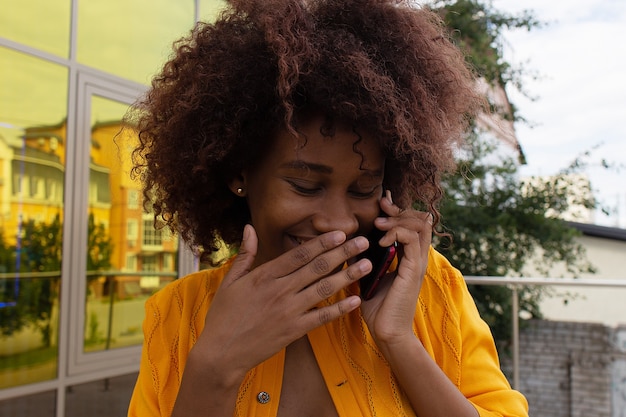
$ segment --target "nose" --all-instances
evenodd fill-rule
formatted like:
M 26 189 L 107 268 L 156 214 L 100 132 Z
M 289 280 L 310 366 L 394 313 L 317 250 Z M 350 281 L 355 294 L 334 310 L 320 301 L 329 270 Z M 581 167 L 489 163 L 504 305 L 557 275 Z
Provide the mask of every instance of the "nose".
M 324 199 L 313 217 L 313 227 L 320 233 L 324 233 L 337 230 L 343 231 L 348 236 L 353 236 L 359 229 L 359 221 L 358 221 L 355 208 L 347 198 L 343 197 L 333 198 Z

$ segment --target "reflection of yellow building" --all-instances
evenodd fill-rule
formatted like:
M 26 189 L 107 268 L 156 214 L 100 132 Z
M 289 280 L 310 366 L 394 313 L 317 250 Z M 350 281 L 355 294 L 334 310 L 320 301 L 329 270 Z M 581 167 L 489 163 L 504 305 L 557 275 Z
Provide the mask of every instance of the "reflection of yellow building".
M 153 216 L 143 210 L 143 201 L 139 183 L 130 178 L 132 145 L 136 142 L 135 131 L 128 126 L 124 127 L 119 121 L 103 123 L 97 123 L 92 127 L 90 181 L 90 210 L 97 222 L 106 222 L 113 244 L 113 253 L 111 261 L 114 269 L 127 272 L 143 271 L 144 275 L 139 279 L 132 276 L 118 276 L 118 294 L 123 297 L 142 290 L 152 290 L 161 286 L 161 279 L 156 275 L 150 277 L 150 272 L 174 272 L 176 268 L 175 256 L 178 244 L 177 238 L 167 231 L 154 229 Z M 95 195 L 105 194 L 110 200 L 101 202 Z M 103 172 L 107 172 L 106 182 L 104 178 Z
M 0 355 L 12 355 L 0 361 L 0 414 L 5 403 L 14 415 L 49 415 L 54 408 L 56 416 L 94 415 L 95 410 L 78 412 L 67 406 L 75 396 L 68 388 L 137 371 L 145 292 L 151 292 L 165 281 L 195 270 L 199 267 L 189 252 L 176 253 L 177 239 L 152 229 L 152 219 L 142 211 L 142 198 L 138 187 L 126 176 L 128 159 L 118 160 L 118 149 L 113 141 L 125 109 L 145 91 L 152 76 L 171 52 L 170 44 L 176 39 L 187 34 L 196 20 L 211 19 L 222 6 L 223 0 L 195 0 L 188 2 L 161 0 L 92 1 L 82 0 L 28 0 L 3 3 L 0 14 L 0 75 L 0 225 L 6 245 L 16 246 L 21 224 L 30 220 L 50 223 L 57 215 L 64 221 L 64 249 L 62 270 L 14 274 L 16 263 L 9 258 L 0 262 L 0 309 L 16 305 L 17 297 L 6 288 L 48 288 L 39 299 L 29 298 L 24 290 L 19 310 L 9 312 L 16 320 L 29 326 L 17 332 L 0 334 Z M 47 357 L 20 354 L 39 349 L 41 341 L 30 312 L 40 310 L 42 296 L 53 307 L 46 312 L 52 332 Z M 90 213 L 100 235 L 107 234 L 111 243 L 106 250 L 91 250 L 81 237 L 88 236 L 86 218 Z M 113 415 L 126 405 L 108 401 L 98 415 Z M 38 396 L 36 401 L 27 400 L 33 395 L 42 393 L 43 388 L 59 395 Z M 96 273 L 86 272 L 83 266 L 86 257 L 93 269 L 101 269 Z M 46 244 L 44 235 L 35 237 L 32 245 Z M 102 396 L 97 393 L 84 399 L 86 404 Z M 111 260 L 98 265 L 93 259 L 103 259 Z M 21 386 L 19 390 L 7 391 L 3 388 Z M 48 381 L 44 388 L 34 382 Z M 111 21 L 116 21 L 115 30 L 111 30 Z M 92 146 L 83 154 L 84 146 Z M 92 127 L 84 133 L 83 126 Z
M 130 178 L 131 161 L 130 155 L 135 133 L 132 128 L 122 129 L 122 121 L 95 123 L 91 129 L 88 196 L 88 214 L 93 216 L 95 225 L 102 225 L 106 235 L 110 238 L 112 249 L 110 261 L 110 269 L 117 272 L 117 293 L 122 298 L 144 291 L 149 292 L 162 285 L 157 273 L 151 277 L 150 272 L 175 272 L 178 240 L 170 232 L 154 229 L 153 216 L 144 212 L 140 184 Z M 9 184 L 5 181 L 0 183 L 0 205 L 3 209 L 1 226 L 6 244 L 13 246 L 17 244 L 17 237 L 24 222 L 31 220 L 49 224 L 58 214 L 63 220 L 63 187 L 65 171 L 66 122 L 57 125 L 27 128 L 21 140 L 10 141 L 0 138 L 3 151 L 0 163 L 4 178 L 10 179 Z M 144 276 L 120 276 L 120 272 L 144 272 Z M 102 286 L 94 289 L 96 294 L 102 294 Z
M 49 223 L 58 215 L 63 219 L 63 188 L 65 159 L 65 122 L 55 126 L 27 128 L 21 138 L 1 137 L 3 151 L 0 160 L 3 175 L 2 188 L 0 194 L 0 205 L 3 209 L 0 224 L 6 244 L 15 245 L 23 223 L 30 220 L 37 222 Z

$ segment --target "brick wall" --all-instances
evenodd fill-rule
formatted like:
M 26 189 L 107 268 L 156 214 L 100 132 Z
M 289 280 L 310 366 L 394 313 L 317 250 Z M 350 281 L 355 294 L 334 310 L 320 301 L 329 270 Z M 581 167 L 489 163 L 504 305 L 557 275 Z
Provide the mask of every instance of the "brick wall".
M 614 417 L 623 415 L 616 407 L 623 408 L 615 397 L 616 363 L 626 361 L 626 351 L 618 342 L 624 330 L 605 326 L 601 324 L 562 322 L 539 320 L 532 320 L 525 323 L 520 333 L 520 389 L 529 400 L 530 416 L 545 417 Z M 503 368 L 510 368 L 510 357 L 503 359 Z

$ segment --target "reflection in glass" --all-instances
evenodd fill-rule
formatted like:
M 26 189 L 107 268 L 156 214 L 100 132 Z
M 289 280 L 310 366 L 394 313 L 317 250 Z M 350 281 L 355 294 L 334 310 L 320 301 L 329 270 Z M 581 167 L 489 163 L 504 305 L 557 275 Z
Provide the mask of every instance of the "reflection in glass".
M 14 417 L 25 416 L 54 416 L 56 412 L 56 391 L 48 391 L 46 392 L 4 400 L 0 402 L 0 416 Z
M 170 46 L 173 41 L 187 34 L 194 24 L 194 0 L 131 0 L 95 1 L 79 1 L 78 12 L 78 25 L 77 58 L 80 63 L 147 85 L 150 78 L 165 61 L 171 50 Z
M 62 57 L 67 57 L 69 52 L 71 0 L 0 0 L 0 36 Z
M 66 397 L 66 404 L 65 417 L 97 417 L 124 416 L 127 414 L 128 406 L 135 382 L 137 378 L 137 373 L 126 375 L 75 385 L 69 388 Z
M 98 96 L 92 96 L 91 101 L 91 139 L 88 201 L 87 295 L 85 315 L 84 351 L 89 352 L 140 344 L 143 342 L 141 327 L 144 315 L 143 305 L 147 297 L 173 279 L 176 275 L 176 257 L 178 242 L 172 234 L 154 228 L 153 216 L 144 212 L 140 184 L 130 178 L 131 161 L 130 155 L 137 136 L 135 130 L 122 121 L 128 105 Z
M 7 66 L 0 66 L 0 139 L 0 272 L 0 389 L 56 378 L 57 372 L 59 294 L 62 252 L 63 195 L 65 169 L 67 72 L 65 68 L 0 47 L 0 62 L 12 62 Z

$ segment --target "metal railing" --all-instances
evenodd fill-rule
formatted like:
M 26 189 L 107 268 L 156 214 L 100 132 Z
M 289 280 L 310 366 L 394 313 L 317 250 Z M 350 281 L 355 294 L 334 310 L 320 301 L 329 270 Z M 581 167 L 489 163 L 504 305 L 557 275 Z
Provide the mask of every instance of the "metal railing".
M 588 287 L 621 288 L 626 290 L 626 278 L 612 278 L 608 279 L 602 278 L 551 278 L 529 277 L 495 277 L 473 276 L 465 276 L 465 280 L 468 285 L 491 285 L 506 286 L 511 289 L 512 329 L 512 348 L 513 378 L 512 385 L 514 389 L 519 390 L 520 388 L 519 377 L 520 373 L 519 348 L 519 288 L 529 286 L 565 286 Z
M 490 285 L 505 286 L 511 289 L 512 329 L 512 344 L 511 348 L 512 362 L 512 386 L 516 389 L 520 390 L 520 346 L 519 323 L 519 289 L 529 286 L 541 286 L 545 287 L 560 286 L 595 288 L 614 288 L 626 290 L 626 277 L 606 279 L 600 278 L 582 278 L 578 279 L 566 278 L 518 277 L 500 277 L 466 276 L 465 280 L 468 285 Z M 59 383 L 50 381 L 19 387 L 19 394 L 40 392 L 55 387 Z M 146 275 L 146 272 L 99 271 L 86 273 L 86 275 L 101 275 L 110 280 L 117 275 L 130 276 L 139 276 Z M 58 271 L 48 273 L 26 273 L 18 274 L 19 278 L 30 279 L 59 277 Z M 11 398 L 16 396 L 17 388 L 6 389 L 1 398 Z M 0 279 L 16 278 L 16 274 L 0 273 Z M 166 277 L 174 277 L 174 273 L 156 273 L 150 272 L 151 275 L 158 275 Z M 68 380 L 67 384 L 73 382 Z

